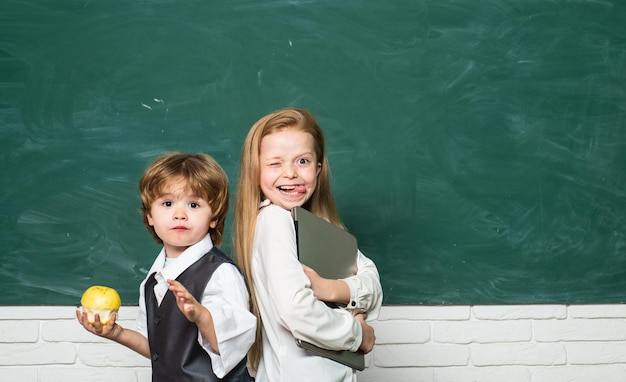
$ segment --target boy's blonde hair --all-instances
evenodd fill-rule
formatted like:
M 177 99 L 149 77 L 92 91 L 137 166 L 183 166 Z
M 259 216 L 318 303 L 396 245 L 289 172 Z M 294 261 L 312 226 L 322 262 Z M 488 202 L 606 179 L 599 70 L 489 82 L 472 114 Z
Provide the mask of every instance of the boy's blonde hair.
M 296 108 L 286 108 L 274 112 L 262 118 L 252 126 L 245 140 L 242 150 L 234 207 L 233 246 L 237 262 L 244 274 L 250 289 L 253 312 L 257 317 L 257 329 L 256 340 L 248 355 L 248 360 L 251 367 L 256 370 L 260 360 L 262 346 L 261 337 L 261 320 L 257 305 L 251 270 L 252 245 L 257 215 L 263 196 L 261 192 L 259 180 L 260 176 L 260 147 L 262 139 L 266 136 L 288 128 L 311 134 L 314 140 L 314 151 L 316 159 L 321 166 L 316 187 L 312 195 L 303 207 L 315 214 L 328 220 L 338 226 L 343 227 L 336 209 L 335 203 L 331 193 L 329 168 L 325 151 L 325 145 L 323 133 L 314 116 L 305 110 Z
M 187 188 L 197 196 L 201 197 L 207 201 L 213 213 L 212 220 L 216 220 L 216 227 L 209 230 L 211 239 L 216 246 L 222 244 L 225 221 L 227 215 L 229 200 L 229 185 L 227 175 L 218 163 L 210 156 L 202 153 L 192 154 L 173 152 L 159 157 L 147 168 L 139 182 L 139 188 L 142 204 L 143 221 L 148 230 L 159 244 L 163 243 L 156 233 L 153 227 L 149 225 L 147 216 L 150 212 L 152 203 L 162 195 L 168 182 L 181 178 L 186 182 Z

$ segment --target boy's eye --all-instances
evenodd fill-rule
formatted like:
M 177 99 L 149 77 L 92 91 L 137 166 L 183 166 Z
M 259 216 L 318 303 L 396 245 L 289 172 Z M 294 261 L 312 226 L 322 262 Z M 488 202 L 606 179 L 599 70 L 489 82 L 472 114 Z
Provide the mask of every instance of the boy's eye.
M 191 202 L 190 205 L 191 208 L 198 208 L 199 206 L 199 204 L 195 202 Z
M 172 206 L 172 202 L 170 201 L 167 201 L 163 202 L 163 205 L 167 207 L 171 207 Z

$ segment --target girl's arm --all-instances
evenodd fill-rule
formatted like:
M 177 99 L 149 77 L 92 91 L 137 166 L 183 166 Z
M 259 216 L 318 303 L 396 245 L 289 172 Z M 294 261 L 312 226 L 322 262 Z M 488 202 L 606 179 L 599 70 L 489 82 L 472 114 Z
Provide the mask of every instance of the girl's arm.
M 313 269 L 305 265 L 303 265 L 304 272 L 311 282 L 311 288 L 313 291 L 316 298 L 322 301 L 335 303 L 336 304 L 345 306 L 349 303 L 351 295 L 349 286 L 344 280 L 327 279 L 322 277 Z
M 352 295 L 348 282 L 344 280 L 340 280 L 326 279 L 320 276 L 310 267 L 303 265 L 305 273 L 311 282 L 311 288 L 318 299 L 327 302 L 331 302 L 344 306 L 353 305 L 349 303 Z M 362 339 L 359 348 L 366 354 L 372 351 L 375 341 L 375 335 L 373 327 L 366 323 L 367 313 L 361 312 L 355 309 L 355 319 L 360 323 L 362 331 Z M 380 304 L 366 297 L 361 299 L 362 300 L 371 300 L 369 305 L 374 305 L 373 310 L 377 317 L 380 308 Z M 372 290 L 377 290 L 376 286 L 378 278 L 377 275 L 370 280 L 373 286 Z M 353 301 L 355 301 L 354 305 L 357 305 L 358 294 Z M 367 301 L 364 301 L 363 305 L 368 306 Z M 382 297 L 382 292 L 377 294 Z
M 377 269 L 373 261 L 366 257 L 359 250 L 357 262 L 358 270 L 356 275 L 342 280 L 325 279 L 320 276 L 312 269 L 306 266 L 303 266 L 305 273 L 311 282 L 311 288 L 318 299 L 327 302 L 332 302 L 343 306 L 355 312 L 368 312 L 367 316 L 371 319 L 377 318 L 382 304 L 382 289 Z

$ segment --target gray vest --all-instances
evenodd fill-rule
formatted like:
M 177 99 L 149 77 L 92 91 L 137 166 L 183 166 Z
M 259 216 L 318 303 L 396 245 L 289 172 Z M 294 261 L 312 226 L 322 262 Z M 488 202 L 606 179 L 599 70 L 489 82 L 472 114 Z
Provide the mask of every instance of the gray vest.
M 157 382 L 214 382 L 218 381 L 239 382 L 248 382 L 254 380 L 248 374 L 245 357 L 231 372 L 222 379 L 217 378 L 212 371 L 211 359 L 198 342 L 198 330 L 196 325 L 188 321 L 177 306 L 174 295 L 168 291 L 159 307 L 154 292 L 156 281 L 153 272 L 145 283 L 145 293 L 148 335 L 151 355 L 152 369 L 152 381 Z M 205 288 L 216 269 L 223 263 L 229 263 L 234 264 L 231 259 L 214 246 L 210 251 L 189 267 L 177 278 L 197 300 L 201 301 Z

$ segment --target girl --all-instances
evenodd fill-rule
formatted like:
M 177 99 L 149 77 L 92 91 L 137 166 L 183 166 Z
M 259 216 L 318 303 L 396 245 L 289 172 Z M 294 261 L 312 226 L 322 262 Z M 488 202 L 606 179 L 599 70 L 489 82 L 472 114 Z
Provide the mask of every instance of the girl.
M 254 312 L 263 324 L 257 326 L 257 339 L 249 354 L 249 366 L 256 371 L 256 382 L 324 381 L 328 382 L 356 381 L 356 372 L 351 368 L 326 358 L 315 356 L 298 347 L 296 340 L 302 340 L 326 349 L 356 351 L 360 349 L 366 353 L 372 350 L 375 338 L 373 328 L 365 322 L 365 318 L 376 319 L 382 302 L 382 292 L 377 269 L 373 262 L 358 251 L 358 271 L 356 275 L 342 280 L 323 279 L 315 271 L 298 263 L 295 230 L 290 210 L 298 205 L 342 228 L 330 188 L 329 169 L 325 152 L 323 133 L 312 115 L 305 110 L 288 108 L 267 115 L 253 125 L 244 142 L 237 187 L 234 217 L 234 247 L 238 263 L 243 270 L 251 290 Z M 341 309 L 330 308 L 325 302 L 339 304 Z

